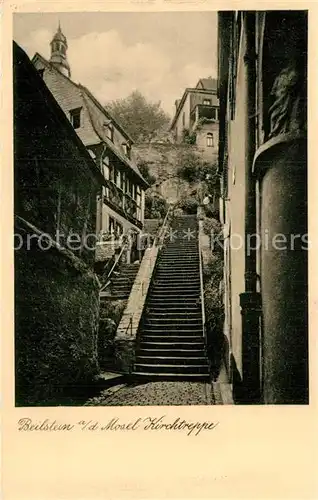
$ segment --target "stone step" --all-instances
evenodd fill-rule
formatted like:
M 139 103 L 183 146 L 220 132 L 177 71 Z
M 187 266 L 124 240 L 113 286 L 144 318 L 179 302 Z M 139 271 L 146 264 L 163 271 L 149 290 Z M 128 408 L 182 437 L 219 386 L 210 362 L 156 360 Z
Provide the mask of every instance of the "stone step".
M 147 304 L 147 306 L 149 313 L 154 314 L 175 314 L 175 313 L 189 315 L 187 314 L 195 313 L 199 313 L 199 311 L 201 315 L 201 306 L 200 304 L 193 306 L 189 306 L 189 304 L 186 308 L 186 312 L 185 309 L 184 304 L 175 305 L 171 305 L 168 303 L 164 306 L 156 305 L 155 301 L 153 305 L 149 304 Z
M 193 373 L 162 373 L 158 372 L 156 373 L 148 372 L 144 372 L 132 371 L 132 375 L 135 379 L 139 380 L 156 381 L 160 380 L 179 381 L 198 381 L 207 382 L 211 379 L 209 374 Z
M 171 248 L 166 248 L 161 251 L 160 256 L 163 257 L 168 256 L 175 255 L 178 253 L 184 258 L 188 256 L 189 254 L 192 258 L 193 257 L 197 256 L 199 253 L 198 248 L 192 247 L 194 248 L 187 248 L 181 245 L 180 246 Z
M 197 292 L 200 288 L 200 283 L 201 282 L 197 281 L 194 283 L 169 283 L 165 282 L 157 284 L 156 279 L 151 287 L 151 291 L 156 291 L 160 290 L 164 292 L 169 291 L 175 290 L 176 292 L 183 291 L 187 292 L 193 291 Z
M 173 319 L 167 321 L 158 319 L 150 320 L 148 318 L 144 320 L 143 329 L 150 330 L 153 334 L 157 331 L 161 331 L 161 334 L 166 333 L 178 332 L 182 331 L 186 332 L 187 331 L 191 333 L 194 330 L 198 331 L 202 331 L 203 325 L 202 320 L 195 319 L 193 320 L 189 319 L 179 320 L 174 321 Z
M 158 295 L 169 297 L 179 295 L 184 295 L 188 297 L 191 296 L 198 298 L 200 297 L 200 286 L 192 287 L 179 286 L 172 285 L 170 286 L 155 286 L 151 287 L 149 298 L 158 298 Z
M 196 246 L 186 247 L 183 245 L 177 245 L 179 246 L 171 247 L 166 247 L 163 251 L 162 249 L 161 255 L 163 255 L 176 254 L 178 251 L 182 256 L 191 255 L 197 255 L 198 253 L 198 247 Z
M 165 324 L 162 325 L 158 325 L 155 327 L 149 327 L 149 325 L 143 325 L 142 330 L 142 339 L 144 335 L 159 336 L 167 336 L 165 337 L 174 336 L 203 336 L 203 332 L 202 325 L 195 326 L 191 324 L 189 329 L 185 324 L 180 328 L 176 328 L 176 326 L 167 328 Z
M 198 310 L 190 311 L 191 310 L 184 311 L 186 310 L 171 311 L 165 310 L 167 311 L 159 311 L 153 310 L 151 307 L 147 312 L 147 318 L 166 319 L 169 321 L 171 319 L 173 320 L 178 319 L 182 320 L 182 321 L 186 319 L 191 319 L 202 318 L 202 311 Z
M 153 299 L 150 297 L 145 306 L 153 310 L 157 309 L 161 311 L 170 310 L 191 309 L 195 310 L 200 309 L 201 311 L 201 303 L 197 298 L 192 299 L 192 298 L 184 300 L 185 299 L 176 300 L 178 299 L 169 300 L 169 297 L 165 297 L 164 299 Z
M 141 335 L 141 343 L 144 344 L 155 343 L 176 344 L 178 343 L 182 345 L 189 343 L 197 344 L 203 340 L 203 334 L 202 330 L 195 332 L 177 332 L 177 334 L 170 333 L 168 335 L 162 332 L 156 332 L 158 333 L 151 332 L 148 333 L 144 331 Z
M 140 363 L 135 363 L 135 372 L 160 373 L 168 373 L 181 374 L 196 373 L 204 374 L 208 375 L 209 371 L 208 364 L 189 364 L 187 365 L 183 364 L 179 365 L 175 364 L 162 364 Z
M 192 267 L 186 270 L 184 268 L 177 271 L 178 272 L 174 271 L 174 267 L 172 265 L 170 269 L 161 269 L 157 271 L 155 276 L 152 282 L 163 281 L 168 279 L 173 280 L 173 279 L 178 280 L 184 281 L 185 280 L 190 283 L 194 280 L 200 279 L 199 268 Z
M 136 364 L 171 365 L 199 365 L 203 366 L 204 365 L 208 365 L 208 363 L 205 356 L 196 357 L 184 356 L 181 357 L 176 354 L 174 357 L 168 356 L 161 356 L 158 354 L 151 356 L 137 355 L 136 360 Z
M 195 357 L 193 358 L 200 357 L 205 357 L 205 352 L 203 348 L 199 349 L 185 349 L 183 344 L 181 347 L 175 346 L 172 348 L 168 348 L 162 349 L 162 344 L 158 344 L 156 348 L 145 348 L 141 346 L 137 353 L 138 356 L 143 357 L 169 357 L 167 358 L 174 357 Z
M 175 280 L 171 279 L 173 280 L 164 280 L 166 281 L 160 280 L 161 281 L 156 280 L 153 284 L 151 288 L 151 290 L 156 289 L 162 289 L 164 292 L 167 288 L 168 290 L 175 289 L 182 290 L 186 291 L 190 289 L 191 290 L 200 290 L 200 281 L 199 279 L 193 280 L 193 281 L 189 283 L 186 281 L 179 280 Z
M 199 259 L 194 259 L 185 261 L 177 257 L 176 256 L 173 260 L 172 257 L 170 260 L 166 258 L 159 260 L 157 269 L 162 269 L 163 271 L 166 267 L 167 268 L 171 269 L 172 268 L 178 271 L 181 269 L 195 270 L 199 269 L 199 265 L 200 265 Z
M 165 268 L 169 268 L 169 269 L 173 268 L 174 270 L 179 271 L 182 269 L 193 269 L 193 270 L 199 267 L 199 259 L 195 259 L 197 260 L 192 260 L 188 262 L 181 261 L 177 260 L 172 260 L 168 261 L 160 260 L 158 262 L 158 266 L 157 270 L 164 270 Z
M 203 337 L 201 337 L 196 341 L 189 341 L 187 336 L 186 339 L 183 343 L 179 342 L 171 342 L 169 337 L 167 341 L 152 341 L 150 342 L 142 340 L 140 344 L 140 350 L 147 350 L 151 351 L 160 350 L 166 351 L 181 350 L 188 351 L 190 350 L 195 352 L 198 351 L 204 351 L 205 346 Z

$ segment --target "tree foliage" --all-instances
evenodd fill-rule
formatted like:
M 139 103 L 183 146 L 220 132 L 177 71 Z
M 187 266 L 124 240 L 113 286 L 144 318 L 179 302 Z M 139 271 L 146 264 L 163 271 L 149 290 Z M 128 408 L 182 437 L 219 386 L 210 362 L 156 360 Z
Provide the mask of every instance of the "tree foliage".
M 139 160 L 137 163 L 138 168 L 140 172 L 143 177 L 148 183 L 150 186 L 154 184 L 156 181 L 156 177 L 151 174 L 149 170 L 149 166 L 147 162 L 144 160 Z
M 168 209 L 168 205 L 165 199 L 161 196 L 156 193 L 148 191 L 145 198 L 145 218 L 150 219 L 160 219 L 164 218 Z
M 161 102 L 156 103 L 147 101 L 145 97 L 138 90 L 134 90 L 127 98 L 118 99 L 110 102 L 106 105 L 106 108 L 135 141 L 143 141 L 152 139 L 154 136 L 167 128 L 170 122 L 170 118 L 161 107 Z

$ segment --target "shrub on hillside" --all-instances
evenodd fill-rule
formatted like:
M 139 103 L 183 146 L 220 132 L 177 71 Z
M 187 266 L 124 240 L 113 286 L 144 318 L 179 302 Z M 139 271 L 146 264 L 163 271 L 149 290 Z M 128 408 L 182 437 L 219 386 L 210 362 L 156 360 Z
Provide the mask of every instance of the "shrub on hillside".
M 149 171 L 149 167 L 148 163 L 144 160 L 139 160 L 137 164 L 139 170 L 141 174 L 146 181 L 150 186 L 154 184 L 156 181 L 156 177 L 152 175 Z
M 217 219 L 205 217 L 203 220 L 203 229 L 204 233 L 209 235 L 212 233 L 219 236 L 222 234 L 222 225 Z
M 158 194 L 152 192 L 146 192 L 145 201 L 145 219 L 160 219 L 164 218 L 168 209 L 168 204 L 166 200 Z
M 188 197 L 188 198 L 181 200 L 182 201 L 178 204 L 178 208 L 181 208 L 185 214 L 192 215 L 198 214 L 197 213 L 197 209 L 199 205 L 199 204 L 198 200 L 194 197 Z
M 98 342 L 98 356 L 101 369 L 113 369 L 116 367 L 115 352 L 115 343 L 114 341 L 117 328 L 120 321 L 126 305 L 126 300 L 121 300 L 113 301 L 109 300 L 108 302 L 104 302 L 101 308 L 100 315 Z
M 190 183 L 194 182 L 198 180 L 198 176 L 200 161 L 198 154 L 190 148 L 186 148 L 186 149 L 180 152 L 176 165 L 177 169 L 177 174 L 181 179 L 185 180 Z
M 191 132 L 187 129 L 183 129 L 183 133 L 182 131 L 183 137 L 183 141 L 185 144 L 189 144 L 192 145 L 196 144 L 196 134 L 195 132 Z

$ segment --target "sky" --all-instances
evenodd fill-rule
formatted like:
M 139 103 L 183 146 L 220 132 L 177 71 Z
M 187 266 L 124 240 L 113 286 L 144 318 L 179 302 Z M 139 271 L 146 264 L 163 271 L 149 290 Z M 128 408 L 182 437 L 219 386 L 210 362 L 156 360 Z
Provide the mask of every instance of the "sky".
M 213 12 L 163 12 L 159 13 L 127 12 L 115 13 L 111 11 L 94 13 L 24 13 L 14 14 L 13 36 L 15 41 L 25 50 L 30 58 L 37 52 L 49 59 L 50 55 L 50 42 L 57 29 L 59 21 L 68 42 L 68 60 L 71 66 L 72 78 L 76 83 L 81 83 L 90 89 L 103 104 L 115 99 L 127 97 L 133 90 L 137 89 L 142 92 L 147 99 L 153 102 L 160 102 L 166 113 L 173 114 L 175 100 L 181 97 L 185 88 L 195 86 L 198 80 L 210 76 L 217 77 L 217 14 Z

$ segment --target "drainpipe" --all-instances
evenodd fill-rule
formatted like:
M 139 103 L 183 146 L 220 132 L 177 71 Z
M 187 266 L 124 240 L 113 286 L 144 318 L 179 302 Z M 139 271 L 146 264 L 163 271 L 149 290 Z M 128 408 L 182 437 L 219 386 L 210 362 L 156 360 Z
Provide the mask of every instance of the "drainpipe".
M 242 404 L 260 403 L 260 316 L 261 308 L 260 293 L 257 292 L 256 245 L 256 181 L 252 172 L 253 161 L 255 153 L 256 135 L 256 61 L 255 38 L 255 13 L 247 11 L 244 15 L 244 31 L 246 38 L 246 51 L 244 57 L 244 62 L 246 70 L 246 103 L 245 116 L 246 138 L 245 149 L 246 153 L 245 178 L 246 191 L 245 196 L 245 291 L 240 294 L 240 301 L 242 320 L 242 380 L 238 389 L 238 402 Z

